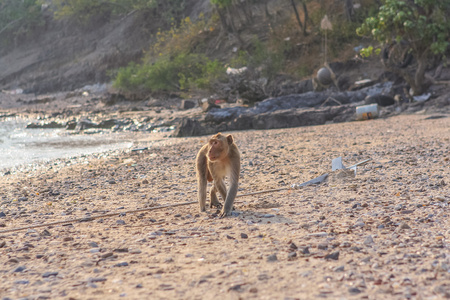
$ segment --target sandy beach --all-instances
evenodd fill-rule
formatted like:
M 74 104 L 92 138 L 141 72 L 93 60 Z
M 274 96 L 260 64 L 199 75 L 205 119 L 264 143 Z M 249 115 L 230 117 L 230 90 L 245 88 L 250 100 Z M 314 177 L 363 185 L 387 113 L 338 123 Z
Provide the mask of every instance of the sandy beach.
M 198 203 L 132 213 L 128 211 L 196 200 L 197 187 L 193 159 L 208 137 L 148 139 L 142 138 L 135 142 L 135 150 L 114 151 L 72 160 L 56 161 L 37 168 L 0 177 L 0 295 L 2 299 L 364 299 L 450 299 L 450 210 L 450 118 L 446 115 L 413 114 L 375 120 L 276 130 L 231 132 L 241 152 L 242 164 L 239 195 L 272 189 L 287 188 L 281 191 L 236 198 L 234 216 L 218 219 L 214 208 L 200 214 Z M 341 156 L 345 167 L 369 159 L 368 163 L 357 168 L 356 175 L 351 171 L 331 171 L 331 161 Z M 291 184 L 300 184 L 326 173 L 330 175 L 324 183 L 289 190 Z M 65 223 L 33 227 L 60 221 Z M 112 213 L 117 215 L 100 217 Z

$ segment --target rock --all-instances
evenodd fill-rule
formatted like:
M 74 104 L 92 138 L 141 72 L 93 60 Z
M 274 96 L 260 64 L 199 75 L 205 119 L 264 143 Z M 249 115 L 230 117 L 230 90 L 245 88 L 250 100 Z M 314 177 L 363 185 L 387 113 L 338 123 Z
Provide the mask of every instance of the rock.
M 301 253 L 305 255 L 306 255 L 310 254 L 309 247 L 304 247 L 301 249 Z
M 332 270 L 335 272 L 343 272 L 345 270 L 345 266 L 339 266 L 337 267 L 336 267 Z
M 327 250 L 328 246 L 328 244 L 326 243 L 319 243 L 317 246 L 318 249 L 323 250 Z
M 194 101 L 186 100 L 182 100 L 180 105 L 180 109 L 185 110 L 190 109 L 195 107 L 195 103 Z
M 363 245 L 369 246 L 373 244 L 374 243 L 373 239 L 371 235 L 370 235 L 366 237 L 363 243 L 365 244 Z
M 400 230 L 402 230 L 411 229 L 411 228 L 407 223 L 403 222 L 398 226 L 399 231 Z
M 42 276 L 43 278 L 47 278 L 51 276 L 57 276 L 58 274 L 58 272 L 54 272 L 48 271 L 49 272 L 45 272 Z
M 107 281 L 107 278 L 103 277 L 93 277 L 95 278 L 90 278 L 89 277 L 88 282 L 94 282 L 92 283 L 99 282 L 103 282 Z
M 298 248 L 294 243 L 290 243 L 289 248 L 293 250 L 297 250 Z
M 326 259 L 338 260 L 339 258 L 339 253 L 340 255 L 339 251 L 338 251 L 331 253 L 325 256 L 325 260 Z
M 99 247 L 97 243 L 95 242 L 88 242 L 88 245 L 92 248 L 98 248 Z
M 366 97 L 364 101 L 366 105 L 367 104 L 373 104 L 375 103 L 379 105 L 380 106 L 384 107 L 392 105 L 396 103 L 395 99 L 388 95 L 376 94 L 374 95 L 370 95 Z
M 316 232 L 318 233 L 314 233 L 308 234 L 308 236 L 313 237 L 325 237 L 329 234 L 326 232 Z
M 116 119 L 109 119 L 107 120 L 103 120 L 98 124 L 94 127 L 97 128 L 110 129 L 115 126 L 121 123 L 120 122 L 120 121 Z
M 116 224 L 120 225 L 124 225 L 127 223 L 123 220 L 118 220 L 117 219 Z
M 240 234 L 241 238 L 246 239 L 248 238 L 248 235 L 244 233 L 242 233 Z
M 44 229 L 40 234 L 40 236 L 51 236 L 51 233 L 46 229 Z
M 261 217 L 266 218 L 271 218 L 276 216 L 273 214 L 265 214 Z
M 176 137 L 183 137 L 192 136 L 207 135 L 215 133 L 215 129 L 213 128 L 208 127 L 204 126 L 201 122 L 187 118 L 183 118 L 173 134 Z
M 6 216 L 6 215 L 2 210 L 0 213 L 0 218 L 5 218 Z
M 76 131 L 80 131 L 92 128 L 97 128 L 98 126 L 98 124 L 88 119 L 84 119 L 79 121 L 78 122 L 75 128 Z
M 35 123 L 31 123 L 26 126 L 27 129 L 48 129 L 65 128 L 66 126 L 66 124 L 61 124 L 54 121 L 53 121 L 49 123 L 39 124 Z
M 290 252 L 288 255 L 288 260 L 294 260 L 297 256 L 297 254 L 294 250 L 294 252 Z
M 270 262 L 274 262 L 278 260 L 276 254 L 271 254 L 273 255 L 269 255 L 267 258 L 267 261 Z
M 114 267 L 125 267 L 129 265 L 127 262 L 122 262 L 115 264 Z
M 27 268 L 24 266 L 20 266 L 15 269 L 14 270 L 13 272 L 22 272 Z
M 221 107 L 217 105 L 208 101 L 207 102 L 203 102 L 202 105 L 202 110 L 205 112 L 207 112 L 214 108 L 219 108 Z
M 357 294 L 361 293 L 361 290 L 355 287 L 351 287 L 348 289 L 349 293 L 353 294 Z

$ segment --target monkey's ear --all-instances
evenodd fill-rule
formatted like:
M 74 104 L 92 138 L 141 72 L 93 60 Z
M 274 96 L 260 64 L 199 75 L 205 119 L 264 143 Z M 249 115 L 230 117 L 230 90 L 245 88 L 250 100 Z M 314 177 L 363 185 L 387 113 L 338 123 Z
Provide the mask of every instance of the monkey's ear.
M 228 144 L 231 145 L 233 142 L 233 138 L 231 134 L 226 137 L 227 139 Z

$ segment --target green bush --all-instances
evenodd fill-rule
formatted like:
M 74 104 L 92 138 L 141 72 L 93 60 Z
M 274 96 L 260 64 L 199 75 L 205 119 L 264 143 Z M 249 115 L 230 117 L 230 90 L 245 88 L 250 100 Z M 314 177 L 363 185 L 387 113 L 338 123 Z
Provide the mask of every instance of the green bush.
M 127 91 L 153 92 L 186 90 L 192 88 L 209 89 L 215 81 L 219 80 L 225 73 L 224 67 L 216 60 L 212 61 L 203 54 L 181 53 L 173 58 L 165 57 L 161 58 L 153 64 L 146 64 L 138 65 L 133 63 L 126 67 L 119 69 L 116 79 L 114 81 L 114 87 Z

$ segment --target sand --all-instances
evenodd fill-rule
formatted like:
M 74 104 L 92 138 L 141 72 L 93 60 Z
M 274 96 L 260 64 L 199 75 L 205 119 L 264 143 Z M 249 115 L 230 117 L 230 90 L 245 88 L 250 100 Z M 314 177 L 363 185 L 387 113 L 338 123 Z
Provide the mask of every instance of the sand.
M 243 194 L 271 189 L 288 188 L 326 173 L 330 174 L 326 182 L 300 188 L 236 198 L 234 215 L 223 219 L 216 218 L 217 210 L 208 208 L 206 213 L 199 213 L 198 203 L 135 213 L 122 212 L 196 200 L 195 155 L 208 137 L 166 138 L 159 141 L 140 139 L 135 146 L 149 148 L 138 151 L 118 151 L 46 164 L 33 170 L 14 173 L 0 177 L 0 294 L 2 299 L 313 299 L 441 299 L 450 297 L 450 229 L 449 214 L 450 118 L 432 118 L 428 115 L 416 114 L 366 121 L 277 130 L 232 132 L 242 154 L 242 168 L 239 193 Z M 370 158 L 366 165 L 357 168 L 357 172 L 331 171 L 331 160 L 341 156 L 346 167 Z M 60 221 L 68 223 L 13 231 L 20 227 L 46 224 Z M 117 213 L 113 216 L 100 216 L 109 213 Z

